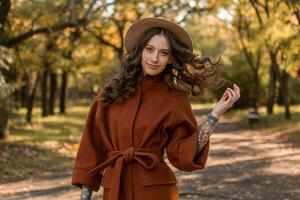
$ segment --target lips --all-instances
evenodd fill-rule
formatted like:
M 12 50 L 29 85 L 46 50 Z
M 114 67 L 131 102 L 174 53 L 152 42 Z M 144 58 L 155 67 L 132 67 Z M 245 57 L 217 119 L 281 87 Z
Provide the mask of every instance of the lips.
M 157 65 L 152 65 L 148 63 L 147 63 L 150 68 L 154 69 L 158 67 Z

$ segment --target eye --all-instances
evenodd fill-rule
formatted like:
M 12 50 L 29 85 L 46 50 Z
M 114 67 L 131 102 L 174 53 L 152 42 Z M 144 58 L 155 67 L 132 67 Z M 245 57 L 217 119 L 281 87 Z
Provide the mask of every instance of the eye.
M 168 54 L 168 52 L 162 52 L 160 53 L 164 56 L 167 56 Z
M 152 48 L 150 47 L 146 47 L 146 49 L 148 52 L 152 52 Z

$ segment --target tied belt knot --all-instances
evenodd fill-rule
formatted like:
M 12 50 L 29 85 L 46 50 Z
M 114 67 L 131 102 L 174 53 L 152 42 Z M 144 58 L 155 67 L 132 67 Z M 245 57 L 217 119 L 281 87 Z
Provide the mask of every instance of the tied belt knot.
M 134 147 L 131 147 L 129 148 L 122 152 L 122 153 L 124 157 L 124 161 L 126 164 L 131 163 L 132 163 L 134 159 L 134 155 L 135 149 Z
M 113 165 L 113 173 L 111 183 L 110 200 L 118 200 L 119 196 L 121 177 L 122 169 L 124 164 L 129 164 L 135 161 L 140 165 L 146 169 L 149 170 L 159 165 L 161 161 L 163 161 L 163 149 L 159 149 L 139 148 L 129 147 L 128 149 L 121 151 L 111 151 L 107 153 L 108 159 L 104 162 L 93 168 L 87 173 L 98 173 L 108 167 Z

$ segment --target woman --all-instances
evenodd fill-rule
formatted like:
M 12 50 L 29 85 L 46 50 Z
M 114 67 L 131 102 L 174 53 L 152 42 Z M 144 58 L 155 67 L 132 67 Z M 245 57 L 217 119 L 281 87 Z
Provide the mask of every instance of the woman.
M 219 88 L 225 81 L 219 77 L 222 65 L 218 62 L 213 64 L 208 58 L 201 58 L 193 53 L 192 40 L 183 28 L 174 23 L 162 18 L 144 18 L 135 22 L 129 29 L 125 37 L 125 46 L 127 53 L 124 58 L 120 72 L 103 87 L 97 98 L 93 100 L 85 125 L 82 138 L 73 169 L 72 184 L 82 188 L 81 199 L 90 199 L 93 190 L 98 192 L 100 185 L 104 188 L 103 199 L 110 200 L 178 200 L 179 198 L 176 178 L 164 159 L 164 149 L 170 163 L 177 169 L 185 171 L 195 171 L 205 167 L 209 148 L 209 139 L 220 116 L 234 104 L 240 98 L 240 91 L 237 85 L 233 84 L 233 89 L 227 88 L 222 97 L 208 115 L 204 122 L 198 125 L 192 111 L 188 97 L 190 93 L 194 95 L 201 94 L 203 88 Z

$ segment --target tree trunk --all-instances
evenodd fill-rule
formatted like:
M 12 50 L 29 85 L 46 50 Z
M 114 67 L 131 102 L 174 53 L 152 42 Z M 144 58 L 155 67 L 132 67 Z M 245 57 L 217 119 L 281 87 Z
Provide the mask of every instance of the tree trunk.
M 4 98 L 1 98 L 0 101 L 1 101 L 0 108 L 0 139 L 4 139 L 7 138 L 10 133 L 9 126 L 9 118 L 12 112 L 13 107 L 12 104 L 13 100 L 14 102 L 13 96 L 14 95 L 10 94 Z
M 42 115 L 43 117 L 48 115 L 48 84 L 47 85 L 48 81 L 49 67 L 49 65 L 47 61 L 45 61 L 45 65 L 43 70 L 41 82 L 41 101 Z
M 255 95 L 254 95 L 253 102 L 252 106 L 255 112 L 258 112 L 258 100 L 260 96 L 260 84 L 258 72 L 258 68 L 257 67 L 254 73 L 254 94 L 257 94 Z
M 289 90 L 288 83 L 289 79 L 289 75 L 284 69 L 282 72 L 280 85 L 281 85 L 282 90 L 281 91 L 284 103 L 285 109 L 285 117 L 286 119 L 290 119 L 291 117 L 290 108 L 289 110 L 290 101 Z
M 282 88 L 282 86 L 283 85 L 279 84 L 278 94 L 277 99 L 276 101 L 278 105 L 284 105 L 284 94 L 280 91 L 284 90 Z
M 294 11 L 294 13 L 297 19 L 298 23 L 299 26 L 300 24 L 300 9 L 299 11 L 298 9 Z
M 4 32 L 4 29 L 5 25 L 7 22 L 7 17 L 10 10 L 11 4 L 10 0 L 1 0 L 0 5 L 0 35 L 1 37 Z
M 274 102 L 276 87 L 276 79 L 274 67 L 272 61 L 270 66 L 269 73 L 269 81 L 268 90 L 267 107 L 267 114 L 273 114 L 273 110 Z
M 291 114 L 289 108 L 289 96 L 288 79 L 288 75 L 284 69 L 281 75 L 280 70 L 278 63 L 276 59 L 277 55 L 278 54 L 271 51 L 269 51 L 269 54 L 271 59 L 272 67 L 274 71 L 276 77 L 279 81 L 280 87 L 280 91 L 282 95 L 283 100 L 285 107 L 285 117 L 286 119 L 290 119 L 291 118 Z
M 36 92 L 39 82 L 40 78 L 40 74 L 38 73 L 37 72 L 37 76 L 35 82 L 35 84 L 34 82 L 31 92 L 29 89 L 29 92 L 27 96 L 27 109 L 26 118 L 26 122 L 31 123 L 32 121 L 32 114 Z
M 68 74 L 66 70 L 64 70 L 62 76 L 61 86 L 60 97 L 60 113 L 66 113 L 65 104 L 66 100 L 66 96 L 67 82 Z
M 8 122 L 9 117 L 6 112 L 4 116 L 3 114 L 0 119 L 1 120 L 0 123 L 0 139 L 4 139 L 8 137 L 9 133 Z
M 26 108 L 26 103 L 27 97 L 29 93 L 30 84 L 29 81 L 29 77 L 27 73 L 26 72 L 23 78 L 23 80 L 25 83 L 20 89 L 19 91 L 18 89 L 19 93 L 19 99 L 20 107 L 22 108 Z
M 55 104 L 56 95 L 57 85 L 57 74 L 54 72 L 53 71 L 50 75 L 50 89 L 49 106 L 49 114 L 53 115 L 54 114 Z

